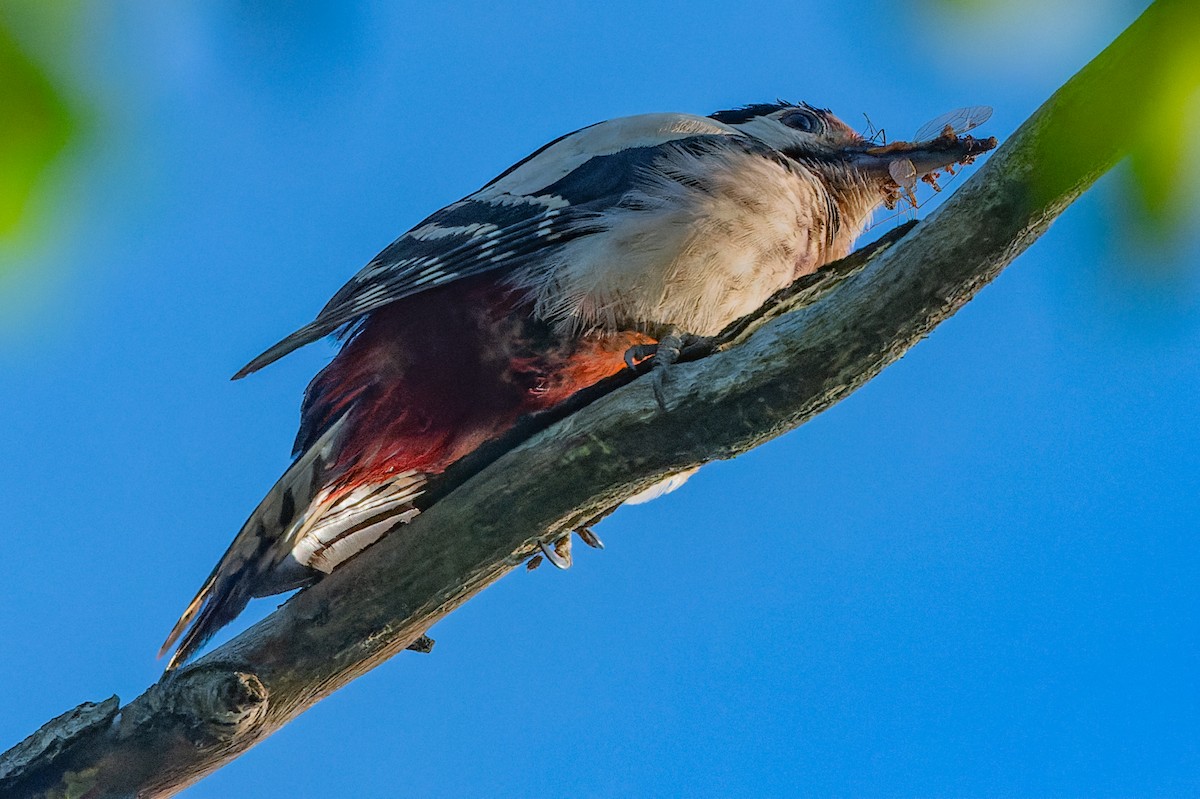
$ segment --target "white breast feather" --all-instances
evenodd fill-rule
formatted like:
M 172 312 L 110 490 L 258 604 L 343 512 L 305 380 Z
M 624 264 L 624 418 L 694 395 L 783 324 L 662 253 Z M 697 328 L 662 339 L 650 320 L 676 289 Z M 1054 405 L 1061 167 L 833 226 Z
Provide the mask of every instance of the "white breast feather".
M 732 321 L 758 308 L 769 295 L 829 260 L 826 243 L 827 205 L 819 179 L 802 169 L 790 169 L 770 159 L 737 151 L 707 152 L 699 155 L 680 150 L 663 159 L 621 206 L 605 212 L 599 221 L 602 231 L 567 244 L 554 260 L 516 276 L 514 282 L 535 295 L 537 315 L 572 329 L 676 326 L 695 335 L 713 335 Z M 677 178 L 700 175 L 707 192 Z

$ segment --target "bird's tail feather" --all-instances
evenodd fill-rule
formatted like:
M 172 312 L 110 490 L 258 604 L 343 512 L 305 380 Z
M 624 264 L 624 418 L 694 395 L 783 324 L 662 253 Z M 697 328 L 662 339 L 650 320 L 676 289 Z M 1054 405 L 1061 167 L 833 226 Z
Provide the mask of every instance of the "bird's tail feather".
M 235 580 L 225 581 L 224 590 L 214 591 L 217 586 L 217 580 L 211 578 L 196 596 L 172 631 L 159 653 L 159 658 L 168 651 L 186 628 L 178 647 L 167 663 L 166 671 L 172 671 L 186 661 L 220 629 L 234 619 L 248 603 L 250 597 L 244 588 L 244 583 L 237 581 L 235 575 Z
M 158 652 L 157 657 L 161 658 L 168 652 L 184 631 L 196 617 L 209 594 L 215 582 L 217 570 L 214 570 L 193 599 L 170 632 L 166 640 Z M 175 656 L 168 662 L 167 671 L 175 667 Z
M 261 501 L 169 634 L 159 653 L 160 658 L 180 641 L 166 668 L 170 671 L 183 663 L 218 630 L 238 615 L 252 597 L 269 595 L 305 585 L 320 577 L 319 572 L 301 564 L 288 562 L 298 533 L 323 512 L 317 497 L 327 485 L 334 468 L 335 452 L 345 427 L 345 415 L 326 430 L 316 442 L 295 461 Z

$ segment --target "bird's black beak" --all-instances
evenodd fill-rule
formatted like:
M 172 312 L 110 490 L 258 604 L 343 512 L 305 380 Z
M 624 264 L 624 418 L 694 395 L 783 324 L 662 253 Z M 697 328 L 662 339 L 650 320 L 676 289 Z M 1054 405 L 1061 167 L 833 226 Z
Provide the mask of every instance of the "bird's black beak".
M 897 141 L 881 146 L 870 146 L 853 153 L 850 160 L 858 170 L 884 180 L 899 182 L 898 171 L 894 165 L 898 162 L 911 164 L 910 173 L 913 181 L 937 171 L 959 164 L 969 164 L 979 155 L 997 147 L 997 138 L 978 139 L 969 135 L 958 136 L 950 126 L 946 126 L 937 137 L 926 141 L 912 142 Z

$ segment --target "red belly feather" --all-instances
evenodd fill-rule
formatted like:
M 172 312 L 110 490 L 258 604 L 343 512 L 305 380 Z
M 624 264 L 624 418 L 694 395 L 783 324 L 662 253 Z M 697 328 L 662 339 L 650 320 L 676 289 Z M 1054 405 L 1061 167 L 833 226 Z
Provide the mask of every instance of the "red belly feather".
M 579 337 L 556 334 L 550 326 L 531 318 L 531 305 L 490 278 L 475 278 L 423 293 L 373 312 L 335 359 L 311 383 L 306 393 L 297 448 L 303 450 L 332 422 L 348 410 L 350 429 L 336 460 L 343 472 L 337 482 L 347 490 L 360 485 L 387 481 L 390 474 L 412 470 L 436 474 L 485 442 L 504 433 L 523 415 L 549 408 L 579 390 L 621 370 L 628 347 L 654 341 L 641 333 L 595 333 Z

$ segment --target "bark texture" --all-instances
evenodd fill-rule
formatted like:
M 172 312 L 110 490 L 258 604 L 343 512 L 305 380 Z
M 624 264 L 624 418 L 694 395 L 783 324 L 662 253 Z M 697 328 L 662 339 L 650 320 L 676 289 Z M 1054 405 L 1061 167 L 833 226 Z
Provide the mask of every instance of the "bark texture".
M 118 711 L 116 698 L 68 711 L 0 758 L 0 796 L 107 797 L 170 795 L 233 759 L 320 699 L 412 644 L 437 621 L 533 554 L 537 546 L 606 514 L 626 498 L 664 477 L 716 459 L 730 458 L 800 425 L 862 385 L 960 308 L 1037 238 L 1064 209 L 1135 144 L 1136 127 L 1120 123 L 1146 114 L 1162 52 L 1184 52 L 1200 39 L 1200 5 L 1191 0 L 1159 0 L 1124 34 L 1041 107 L 952 198 L 925 221 L 802 281 L 726 332 L 713 353 L 676 366 L 664 387 L 665 409 L 658 405 L 648 380 L 620 378 L 574 403 L 570 415 L 534 420 L 505 441 L 460 466 L 426 511 L 402 532 L 386 539 L 237 638 L 153 686 Z

